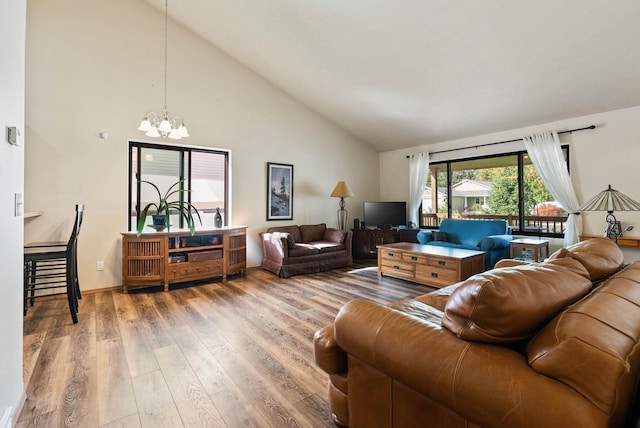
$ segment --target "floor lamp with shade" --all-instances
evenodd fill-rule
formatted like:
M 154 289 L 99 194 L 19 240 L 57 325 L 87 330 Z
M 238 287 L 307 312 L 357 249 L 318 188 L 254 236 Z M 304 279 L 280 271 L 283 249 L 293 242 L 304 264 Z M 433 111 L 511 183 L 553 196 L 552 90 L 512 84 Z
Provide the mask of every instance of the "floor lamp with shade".
M 347 211 L 345 208 L 345 203 L 344 198 L 349 197 L 353 197 L 355 196 L 345 181 L 339 181 L 332 192 L 330 196 L 333 197 L 340 197 L 339 207 L 341 208 L 337 212 L 339 229 L 346 230 L 347 218 Z

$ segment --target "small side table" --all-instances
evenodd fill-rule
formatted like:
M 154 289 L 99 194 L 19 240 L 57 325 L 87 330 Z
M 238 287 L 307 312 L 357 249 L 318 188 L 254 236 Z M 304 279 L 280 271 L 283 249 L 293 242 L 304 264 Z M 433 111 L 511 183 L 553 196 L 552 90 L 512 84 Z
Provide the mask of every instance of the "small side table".
M 549 256 L 549 240 L 521 238 L 523 239 L 515 239 L 510 242 L 510 257 L 514 258 L 515 253 L 514 249 L 519 249 L 523 252 L 527 251 L 531 251 L 531 259 L 535 262 L 539 262 L 543 260 L 542 255 L 542 250 L 545 249 L 546 253 L 546 258 L 550 257 Z M 527 260 L 530 258 L 526 258 Z

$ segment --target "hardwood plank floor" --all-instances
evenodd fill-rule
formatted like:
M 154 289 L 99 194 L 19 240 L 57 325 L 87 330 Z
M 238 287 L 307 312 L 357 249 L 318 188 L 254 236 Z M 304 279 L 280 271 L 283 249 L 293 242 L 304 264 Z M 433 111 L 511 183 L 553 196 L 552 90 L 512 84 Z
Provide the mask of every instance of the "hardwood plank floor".
M 359 298 L 384 303 L 416 296 L 432 290 L 428 287 L 390 278 L 379 279 L 373 261 L 356 261 L 354 267 L 283 279 L 261 269 L 250 269 L 244 277 L 174 289 L 167 293 L 159 287 L 133 290 L 128 294 L 113 292 L 86 294 L 80 302 L 79 324 L 73 325 L 64 299 L 37 301 L 24 318 L 24 379 L 28 399 L 15 426 L 88 427 L 332 427 L 326 394 L 327 376 L 313 362 L 312 337 L 316 330 L 332 322 L 340 307 L 351 299 Z

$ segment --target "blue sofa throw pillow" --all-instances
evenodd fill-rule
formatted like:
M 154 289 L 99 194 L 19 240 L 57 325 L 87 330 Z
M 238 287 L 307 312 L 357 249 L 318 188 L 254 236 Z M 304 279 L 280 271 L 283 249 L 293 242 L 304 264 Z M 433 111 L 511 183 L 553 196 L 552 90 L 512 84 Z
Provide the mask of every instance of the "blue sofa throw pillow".
M 434 231 L 433 230 L 432 235 L 433 241 L 447 241 L 447 236 L 446 232 Z

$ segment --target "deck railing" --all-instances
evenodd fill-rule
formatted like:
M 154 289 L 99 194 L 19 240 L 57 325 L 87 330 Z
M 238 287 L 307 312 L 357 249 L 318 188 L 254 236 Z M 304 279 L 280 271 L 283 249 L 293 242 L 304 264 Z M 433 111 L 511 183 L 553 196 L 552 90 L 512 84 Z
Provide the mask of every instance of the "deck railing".
M 524 216 L 524 229 L 519 223 L 519 217 L 516 215 L 496 215 L 474 214 L 454 214 L 451 218 L 460 218 L 478 220 L 484 219 L 489 220 L 499 219 L 506 220 L 509 225 L 514 231 L 549 234 L 563 234 L 568 216 Z M 437 214 L 423 214 L 423 225 L 429 227 L 437 227 L 439 223 L 440 219 L 447 217 L 445 213 Z

